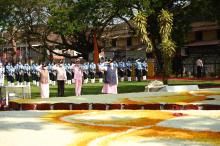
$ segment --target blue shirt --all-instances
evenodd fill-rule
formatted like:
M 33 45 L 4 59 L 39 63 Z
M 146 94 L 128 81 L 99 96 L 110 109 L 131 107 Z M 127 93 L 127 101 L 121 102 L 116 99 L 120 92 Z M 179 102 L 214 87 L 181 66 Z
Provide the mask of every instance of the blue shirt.
M 138 61 L 136 61 L 135 65 L 136 69 L 141 70 L 142 70 L 142 63 Z
M 90 63 L 89 67 L 90 71 L 94 71 L 96 69 L 96 65 L 94 63 Z
M 126 68 L 129 69 L 131 69 L 132 65 L 133 64 L 129 61 L 128 61 L 124 64 L 126 64 Z
M 142 62 L 142 68 L 146 70 L 147 68 L 147 64 L 144 60 L 144 62 Z
M 19 73 L 23 73 L 24 69 L 24 66 L 21 64 L 16 64 L 15 69 L 15 71 Z
M 83 66 L 83 72 L 88 73 L 89 69 L 89 63 L 84 63 Z
M 6 73 L 10 76 L 14 76 L 15 70 L 15 68 L 11 65 L 7 65 L 6 68 Z
M 119 66 L 117 62 L 115 60 L 113 66 L 114 68 L 118 68 Z
M 24 73 L 30 73 L 30 66 L 27 64 L 26 63 L 23 67 Z

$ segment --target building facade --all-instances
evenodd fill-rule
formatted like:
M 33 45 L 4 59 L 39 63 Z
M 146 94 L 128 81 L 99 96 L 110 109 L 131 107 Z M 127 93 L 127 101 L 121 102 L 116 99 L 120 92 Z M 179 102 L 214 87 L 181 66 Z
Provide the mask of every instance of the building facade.
M 188 37 L 188 42 L 189 42 L 182 50 L 182 54 L 184 58 L 183 60 L 183 64 L 185 68 L 186 72 L 193 74 L 191 75 L 196 75 L 196 60 L 200 57 L 203 61 L 204 66 L 203 71 L 203 76 L 212 76 L 210 77 L 220 76 L 220 28 L 217 23 L 213 22 L 196 22 L 191 24 L 192 30 L 189 32 Z
M 145 58 L 146 56 L 146 49 L 145 45 L 143 45 L 139 37 L 136 35 L 131 31 L 130 31 L 129 27 L 126 23 L 122 23 L 114 26 L 110 28 L 107 28 L 101 38 L 101 46 L 103 47 L 102 54 L 104 54 L 105 57 L 110 58 L 126 58 L 124 59 L 131 58 Z
M 204 66 L 203 71 L 203 76 L 212 76 L 210 77 L 220 76 L 220 29 L 219 25 L 215 22 L 196 22 L 191 24 L 191 29 L 188 34 L 188 42 L 182 49 L 180 54 L 181 60 L 177 62 L 183 65 L 176 65 L 183 68 L 184 73 L 196 76 L 196 60 L 200 57 L 203 61 Z M 146 47 L 141 41 L 139 37 L 131 32 L 127 24 L 123 23 L 115 26 L 106 31 L 102 38 L 102 42 L 103 50 L 102 54 L 105 54 L 105 57 L 116 58 L 146 58 Z M 179 51 L 177 55 L 179 57 Z M 177 64 L 174 61 L 173 64 Z M 154 66 L 157 66 L 156 62 Z
M 20 61 L 24 63 L 27 62 L 31 63 L 32 62 L 40 63 L 45 60 L 46 61 L 48 62 L 52 60 L 54 61 L 61 60 L 65 60 L 66 62 L 70 62 L 71 60 L 72 59 L 65 58 L 62 56 L 57 55 L 53 53 L 46 49 L 42 43 L 36 40 L 31 42 L 30 43 L 31 47 L 29 47 L 27 43 L 22 40 L 18 40 L 20 39 L 16 40 L 16 61 Z M 4 44 L 1 44 L 0 47 L 0 61 L 4 63 L 11 62 L 12 62 L 13 58 L 12 55 L 14 51 L 13 50 L 12 44 L 11 41 L 9 41 Z M 71 55 L 72 56 L 77 56 L 77 52 L 73 50 L 70 50 L 70 49 L 65 52 L 62 52 L 62 50 L 60 50 L 58 45 L 48 42 L 48 47 L 52 47 L 50 48 L 54 50 L 53 51 L 59 54 L 63 54 L 67 53 Z M 60 36 L 59 36 L 55 34 L 52 34 L 48 36 L 51 40 L 59 42 L 61 41 Z M 8 38 L 7 33 L 4 34 L 7 36 L 1 36 Z

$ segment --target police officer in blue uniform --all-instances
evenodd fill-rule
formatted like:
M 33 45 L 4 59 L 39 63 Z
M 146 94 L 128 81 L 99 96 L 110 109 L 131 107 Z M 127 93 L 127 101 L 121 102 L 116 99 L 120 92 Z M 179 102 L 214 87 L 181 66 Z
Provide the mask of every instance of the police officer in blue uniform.
M 142 70 L 143 80 L 146 80 L 147 78 L 147 63 L 143 58 L 142 65 Z
M 50 76 L 52 83 L 52 85 L 56 85 L 56 79 L 57 77 L 56 78 L 57 74 L 56 70 L 54 70 L 52 69 L 55 64 L 54 63 L 53 61 L 51 64 L 51 72 Z
M 96 64 L 92 63 L 94 62 L 90 62 L 89 67 L 89 71 L 91 82 L 91 83 L 95 83 L 96 67 Z
M 72 76 L 71 81 L 73 85 L 75 83 L 74 76 L 74 72 L 73 68 L 75 64 L 76 60 L 73 60 L 71 66 L 71 68 Z
M 67 84 L 71 84 L 72 76 L 72 70 L 70 64 L 71 63 L 66 63 L 64 66 L 64 67 L 66 71 L 67 80 Z
M 15 69 L 10 62 L 6 65 L 5 70 L 7 74 L 8 85 L 11 86 L 11 85 L 14 86 L 15 71 Z
M 104 60 L 101 60 L 99 64 L 98 63 L 98 68 L 99 72 L 98 70 L 99 83 L 103 83 L 103 78 L 104 72 L 102 70 L 105 65 Z
M 117 61 L 113 61 L 113 67 L 118 69 L 119 66 Z M 108 64 L 105 64 L 105 66 L 108 66 Z
M 15 69 L 16 72 L 17 76 L 16 74 L 17 78 L 16 76 L 17 80 L 16 78 L 17 82 L 17 85 L 22 85 L 23 80 L 24 76 L 24 66 L 23 65 L 20 61 L 16 64 Z
M 125 81 L 124 80 L 125 70 L 125 64 L 123 60 L 121 60 L 120 62 L 119 60 L 118 67 L 118 71 L 121 82 Z
M 83 65 L 83 73 L 84 79 L 84 83 L 88 83 L 89 67 L 89 63 L 87 62 L 86 61 Z
M 0 87 L 4 86 L 4 77 L 5 71 L 5 67 L 4 67 L 2 62 L 0 62 Z M 1 92 L 1 88 L 0 91 L 0 95 L 2 95 Z
M 131 59 L 128 59 L 125 64 L 126 65 L 127 77 L 129 82 L 131 82 L 131 74 L 132 68 L 132 64 L 130 60 Z
M 49 85 L 53 84 L 52 83 L 51 77 L 52 75 L 52 67 L 51 63 L 48 63 L 48 70 L 50 81 L 49 80 Z
M 25 63 L 23 67 L 24 73 L 24 79 L 25 83 L 23 84 L 30 86 L 30 79 L 31 75 L 30 72 L 31 68 L 29 64 L 27 63 Z
M 34 63 L 32 63 L 31 66 L 31 77 L 34 85 L 36 85 L 35 69 L 36 69 L 36 68 Z
M 36 72 L 35 71 L 36 80 L 36 85 L 39 86 L 40 84 L 40 74 L 37 70 L 38 67 L 39 69 L 39 64 L 37 63 L 35 63 L 36 70 L 35 68 Z
M 142 65 L 140 59 L 137 59 L 135 63 L 135 69 L 136 81 L 139 81 L 140 83 L 141 79 L 142 74 L 141 76 L 142 72 Z

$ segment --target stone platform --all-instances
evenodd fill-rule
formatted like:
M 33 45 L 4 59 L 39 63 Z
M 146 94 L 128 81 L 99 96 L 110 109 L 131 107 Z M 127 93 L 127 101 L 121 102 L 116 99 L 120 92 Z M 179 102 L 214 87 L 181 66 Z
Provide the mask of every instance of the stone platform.
M 198 85 L 179 85 L 175 86 L 165 86 L 160 89 L 159 92 L 178 92 L 191 91 L 195 91 L 199 90 L 199 89 Z
M 134 93 L 111 95 L 112 94 L 89 95 L 66 97 L 60 97 L 45 99 L 23 99 L 10 101 L 9 104 L 8 110 L 117 110 L 115 109 L 124 110 L 186 110 L 190 109 L 195 110 L 220 110 L 220 88 L 214 89 L 206 89 L 193 91 L 175 92 L 148 92 Z

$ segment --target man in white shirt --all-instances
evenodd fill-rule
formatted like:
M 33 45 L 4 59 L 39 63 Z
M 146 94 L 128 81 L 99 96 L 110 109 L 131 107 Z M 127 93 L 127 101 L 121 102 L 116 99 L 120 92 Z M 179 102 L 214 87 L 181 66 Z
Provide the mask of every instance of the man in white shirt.
M 52 69 L 56 71 L 57 73 L 57 79 L 58 91 L 58 95 L 59 97 L 63 97 L 64 96 L 65 82 L 67 79 L 66 72 L 64 66 L 62 62 L 59 63 L 55 65 L 54 65 Z
M 196 62 L 197 70 L 197 78 L 201 78 L 202 76 L 203 62 L 199 57 Z

